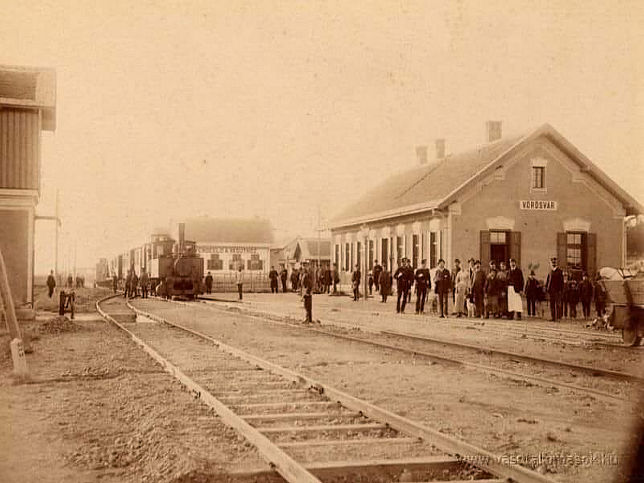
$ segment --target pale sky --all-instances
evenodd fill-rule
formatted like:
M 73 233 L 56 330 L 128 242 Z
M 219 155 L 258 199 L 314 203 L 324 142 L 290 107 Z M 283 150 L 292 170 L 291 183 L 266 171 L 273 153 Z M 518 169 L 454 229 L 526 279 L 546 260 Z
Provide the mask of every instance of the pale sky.
M 504 133 L 519 133 L 548 121 L 626 190 L 643 202 L 644 114 L 643 80 L 644 38 L 644 1 L 509 1 L 276 1 L 37 1 L 0 0 L 0 63 L 52 67 L 57 70 L 57 130 L 43 133 L 41 214 L 53 214 L 55 189 L 60 189 L 64 236 L 61 256 L 69 261 L 75 240 L 79 266 L 92 266 L 99 256 L 109 256 L 144 241 L 151 228 L 185 216 L 262 216 L 272 220 L 276 237 L 313 233 L 319 211 L 330 217 L 394 171 L 415 166 L 415 146 L 446 137 L 448 153 L 483 143 L 485 120 L 502 120 Z M 43 272 L 53 266 L 53 228 L 39 221 L 37 229 L 36 271 Z

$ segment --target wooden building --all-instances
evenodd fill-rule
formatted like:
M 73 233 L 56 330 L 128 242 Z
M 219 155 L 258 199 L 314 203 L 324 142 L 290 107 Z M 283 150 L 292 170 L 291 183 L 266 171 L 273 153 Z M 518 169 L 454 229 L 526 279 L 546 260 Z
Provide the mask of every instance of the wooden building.
M 0 65 L 0 245 L 7 267 L 12 294 L 20 315 L 33 315 L 34 232 L 35 208 L 39 200 L 40 193 L 41 131 L 55 131 L 55 74 L 54 70 Z
M 515 258 L 523 269 L 536 266 L 537 277 L 546 278 L 550 257 L 558 256 L 560 266 L 593 272 L 603 266 L 619 266 L 625 263 L 625 217 L 643 213 L 641 204 L 622 189 L 549 124 L 516 137 L 502 138 L 500 122 L 487 122 L 487 143 L 467 152 L 445 155 L 445 141 L 437 140 L 435 161 L 427 162 L 427 148 L 418 148 L 419 166 L 389 178 L 340 214 L 331 224 L 334 262 L 338 263 L 344 281 L 348 280 L 355 262 L 370 269 L 374 258 L 393 269 L 402 257 L 410 258 L 414 267 L 426 258 L 432 269 L 442 257 L 451 268 L 454 260 L 480 259 L 485 269 L 490 260 L 500 261 Z

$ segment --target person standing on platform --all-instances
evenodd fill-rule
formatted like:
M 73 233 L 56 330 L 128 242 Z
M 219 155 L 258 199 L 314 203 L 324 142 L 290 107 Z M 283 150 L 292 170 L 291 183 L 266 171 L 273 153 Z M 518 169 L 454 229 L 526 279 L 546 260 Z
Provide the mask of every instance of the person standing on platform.
M 313 276 L 310 269 L 306 265 L 302 268 L 301 279 L 302 291 L 306 316 L 304 323 L 306 324 L 310 324 L 313 322 L 312 315 L 312 299 L 314 284 Z
M 408 285 L 408 294 L 407 303 L 411 304 L 412 291 L 415 280 L 414 270 L 411 263 L 411 259 L 405 258 L 405 272 L 407 277 Z
M 463 316 L 463 314 L 467 315 L 466 301 L 466 297 L 470 289 L 470 276 L 468 270 L 460 270 L 456 275 L 454 282 L 456 294 L 455 299 L 455 305 L 454 310 L 459 318 Z
M 338 270 L 337 263 L 334 263 L 333 266 L 333 275 L 332 273 L 333 279 L 333 293 L 336 294 L 337 292 L 337 285 L 340 281 L 339 272 Z
M 508 315 L 508 272 L 507 267 L 505 261 L 501 261 L 499 267 L 496 278 L 498 285 L 499 289 L 499 293 L 498 300 L 499 311 L 501 318 Z
M 116 274 L 112 276 L 112 283 L 113 293 L 116 294 L 118 287 L 118 278 Z
M 424 314 L 424 308 L 427 295 L 427 291 L 431 286 L 431 278 L 429 270 L 426 267 L 426 259 L 423 259 L 421 263 L 421 268 L 417 269 L 415 274 L 416 292 L 417 296 L 416 305 L 416 314 Z
M 242 299 L 243 289 L 244 276 L 241 264 L 238 268 L 238 270 L 235 274 L 235 281 L 237 286 L 239 299 L 241 301 Z
M 356 264 L 355 269 L 352 274 L 352 284 L 354 297 L 353 300 L 358 302 L 359 298 L 359 289 L 361 278 L 361 272 L 358 264 Z
M 595 302 L 596 316 L 599 318 L 603 317 L 605 312 L 606 296 L 606 291 L 602 282 L 601 283 L 602 277 L 598 272 L 594 286 L 594 298 Z
M 451 287 L 451 274 L 449 270 L 445 268 L 445 261 L 440 258 L 434 277 L 435 287 L 435 291 L 438 296 L 438 301 L 440 309 L 440 318 L 444 318 L 448 316 L 448 300 Z
M 515 312 L 517 316 L 517 320 L 521 320 L 523 307 L 521 296 L 524 285 L 524 277 L 522 271 L 517 265 L 515 258 L 510 258 L 510 268 L 507 275 L 507 277 L 508 319 L 513 320 Z
M 479 260 L 476 260 L 474 264 L 474 272 L 471 290 L 472 296 L 476 309 L 476 317 L 484 318 L 485 296 L 485 291 L 486 275 L 485 271 L 481 269 L 481 264 Z
M 294 268 L 292 269 L 290 280 L 291 280 L 292 292 L 297 292 L 298 280 L 299 276 L 298 275 L 298 269 Z
M 128 271 L 125 282 L 124 289 L 124 298 L 126 298 L 130 295 L 131 285 L 132 275 L 132 271 Z
M 376 292 L 380 292 L 380 275 L 383 270 L 383 266 L 379 265 L 377 260 L 374 260 L 373 274 L 373 278 Z
M 283 293 L 286 293 L 287 289 L 287 283 L 288 273 L 287 268 L 283 267 L 280 273 L 280 280 L 282 285 Z
M 49 298 L 52 298 L 56 284 L 56 283 L 53 270 L 51 270 L 50 273 L 47 278 L 46 284 L 48 288 L 48 294 Z
M 273 265 L 269 273 L 270 285 L 271 293 L 278 293 L 278 274 L 274 267 Z
M 454 260 L 454 267 L 451 272 L 451 287 L 452 301 L 454 305 L 452 314 L 458 313 L 458 309 L 455 302 L 456 292 L 456 278 L 458 274 L 461 270 L 461 262 L 458 258 Z
M 147 273 L 145 269 L 140 269 L 142 270 L 140 279 L 140 283 L 142 298 L 148 298 L 148 294 L 149 278 Z
M 531 270 L 528 278 L 525 284 L 525 292 L 527 300 L 528 312 L 528 316 L 536 317 L 536 311 L 537 303 L 539 300 L 541 289 L 539 282 L 536 278 L 534 270 Z
M 387 297 L 391 294 L 392 280 L 392 276 L 390 272 L 385 268 L 380 272 L 379 283 L 381 299 L 381 303 L 386 303 Z
M 213 277 L 210 271 L 208 271 L 206 276 L 205 279 L 205 285 L 207 295 L 212 293 Z
M 571 319 L 576 319 L 577 311 L 577 306 L 579 302 L 579 291 L 578 284 L 573 275 L 571 274 L 567 283 L 566 290 L 566 297 L 568 305 L 569 315 Z
M 370 297 L 372 295 L 372 291 L 374 284 L 374 276 L 372 271 L 369 271 L 368 274 L 368 279 L 369 293 Z
M 396 280 L 397 298 L 397 302 L 396 309 L 397 313 L 404 313 L 405 306 L 406 306 L 409 288 L 408 283 L 408 278 L 406 273 L 405 258 L 399 265 L 394 275 L 394 279 Z
M 590 310 L 593 292 L 593 286 L 590 280 L 589 281 L 588 273 L 584 271 L 583 277 L 579 285 L 579 292 L 580 298 L 582 305 L 582 310 L 584 319 L 587 320 L 590 318 Z
M 550 261 L 551 265 L 551 270 L 547 276 L 546 285 L 546 290 L 549 296 L 550 300 L 551 321 L 555 322 L 560 320 L 562 315 L 562 298 L 564 287 L 564 279 L 562 270 L 557 265 L 557 257 L 552 257 Z

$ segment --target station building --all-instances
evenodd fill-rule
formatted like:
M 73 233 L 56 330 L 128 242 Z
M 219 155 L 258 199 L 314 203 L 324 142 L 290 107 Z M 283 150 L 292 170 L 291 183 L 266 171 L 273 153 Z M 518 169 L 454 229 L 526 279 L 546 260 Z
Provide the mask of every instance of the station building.
M 40 197 L 41 131 L 54 131 L 56 122 L 55 75 L 54 70 L 0 65 L 0 246 L 7 268 L 10 286 L 19 317 L 30 317 L 33 313 L 33 302 L 35 209 Z
M 548 273 L 550 257 L 557 256 L 560 266 L 593 272 L 604 266 L 623 266 L 626 254 L 625 218 L 643 213 L 642 205 L 622 189 L 550 125 L 546 124 L 520 136 L 503 139 L 500 122 L 487 122 L 487 143 L 467 152 L 445 155 L 445 140 L 436 140 L 436 160 L 427 162 L 427 147 L 417 147 L 418 166 L 388 179 L 337 216 L 331 223 L 334 262 L 338 264 L 343 283 L 347 283 L 355 263 L 372 268 L 374 259 L 395 270 L 398 259 L 408 257 L 415 268 L 426 258 L 432 269 L 442 257 L 451 269 L 456 258 L 464 262 L 471 257 L 480 260 L 486 269 L 490 260 L 507 260 L 512 257 L 525 272 L 530 267 L 535 269 L 538 278 L 544 279 Z

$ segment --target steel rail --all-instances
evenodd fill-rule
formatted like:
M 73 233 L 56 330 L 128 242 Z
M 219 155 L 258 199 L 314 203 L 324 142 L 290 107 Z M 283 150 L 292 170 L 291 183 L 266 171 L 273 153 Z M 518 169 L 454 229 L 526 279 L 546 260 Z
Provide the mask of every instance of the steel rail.
M 591 394 L 596 397 L 609 402 L 629 402 L 628 399 L 595 389 L 557 381 L 537 376 L 533 376 L 471 362 L 464 361 L 439 354 L 378 342 L 367 339 L 331 332 L 315 327 L 307 327 L 306 330 L 337 338 L 374 346 L 389 350 L 393 350 L 414 356 L 422 357 L 427 359 L 470 368 L 491 374 L 505 376 L 511 379 L 519 379 L 534 382 L 540 385 L 552 386 L 569 390 Z M 261 315 L 250 314 L 240 310 L 239 315 L 288 326 L 298 326 L 288 322 L 271 319 L 263 319 Z M 381 335 L 383 331 L 366 328 L 362 326 L 353 326 L 346 324 L 338 325 L 353 329 L 358 328 L 366 332 Z M 187 303 L 172 301 L 174 303 L 191 307 Z M 208 307 L 223 310 L 213 305 L 207 305 Z M 334 324 L 324 324 L 330 327 Z
M 222 419 L 223 422 L 237 430 L 240 434 L 253 444 L 268 463 L 288 482 L 320 483 L 320 480 L 292 458 L 255 428 L 233 412 L 203 387 L 190 378 L 176 366 L 163 357 L 159 353 L 102 309 L 99 304 L 113 297 L 113 296 L 96 301 L 96 309 L 101 316 L 122 330 L 153 359 L 157 362 L 169 373 L 195 394 L 207 405 L 216 411 Z M 128 301 L 127 305 L 132 308 Z
M 349 409 L 356 411 L 372 419 L 385 422 L 388 426 L 396 430 L 419 438 L 454 456 L 459 460 L 473 465 L 499 477 L 522 483 L 553 483 L 553 480 L 522 466 L 508 464 L 500 456 L 454 437 L 450 436 L 357 398 L 302 374 L 293 371 L 260 358 L 224 343 L 208 335 L 137 308 L 128 303 L 129 307 L 137 313 L 157 321 L 180 329 L 212 343 L 217 347 L 222 350 L 271 372 L 279 374 L 294 381 L 307 384 L 311 388 L 333 400 L 337 401 Z

